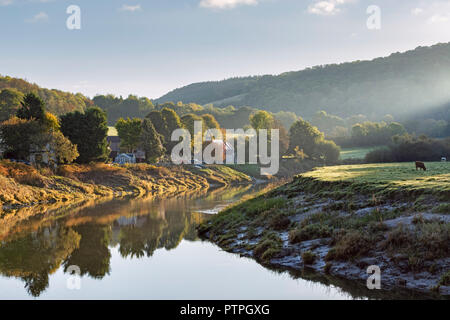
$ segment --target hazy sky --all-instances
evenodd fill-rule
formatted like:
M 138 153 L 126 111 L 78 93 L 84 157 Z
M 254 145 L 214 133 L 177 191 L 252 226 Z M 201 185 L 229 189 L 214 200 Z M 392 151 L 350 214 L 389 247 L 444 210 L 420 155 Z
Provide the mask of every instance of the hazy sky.
M 225 79 L 230 77 L 263 74 L 273 74 L 302 69 L 309 66 L 385 56 L 393 52 L 409 50 L 418 46 L 450 41 L 450 1 L 414 0 L 181 0 L 0 0 L 0 74 L 24 78 L 45 87 L 83 93 L 92 96 L 98 93 L 110 93 L 126 96 L 131 93 L 156 98 L 171 90 L 194 82 Z M 81 8 L 81 30 L 67 30 L 67 7 L 74 4 Z M 369 30 L 365 24 L 369 16 L 366 11 L 369 5 L 378 5 L 381 10 L 381 30 Z

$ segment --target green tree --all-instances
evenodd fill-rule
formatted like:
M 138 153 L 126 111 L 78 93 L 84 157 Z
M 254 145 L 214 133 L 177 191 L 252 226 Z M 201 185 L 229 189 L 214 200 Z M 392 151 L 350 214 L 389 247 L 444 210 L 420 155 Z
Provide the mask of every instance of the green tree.
M 0 123 L 8 119 L 12 116 L 15 115 L 20 107 L 24 97 L 23 93 L 15 89 L 8 88 L 1 91 L 0 94 Z
M 300 118 L 291 127 L 289 133 L 290 140 L 289 147 L 289 152 L 293 153 L 296 147 L 297 147 L 310 157 L 315 157 L 317 144 L 324 139 L 324 134 L 317 129 L 317 127 L 312 126 L 310 123 Z
M 287 131 L 282 122 L 277 119 L 274 119 L 273 129 L 278 129 L 279 131 L 279 147 L 280 155 L 283 155 L 288 151 L 289 147 L 289 135 Z
M 29 120 L 34 119 L 41 122 L 45 122 L 45 103 L 40 97 L 33 93 L 30 93 L 25 96 L 21 105 L 17 112 L 17 116 L 22 119 L 26 119 Z
M 30 152 L 30 147 L 33 142 L 33 137 L 41 136 L 43 134 L 42 127 L 37 121 L 17 118 L 16 116 L 3 122 L 0 127 L 0 133 L 2 137 L 1 143 L 7 157 L 18 159 L 28 159 Z
M 216 119 L 212 114 L 203 114 L 202 116 L 205 126 L 206 124 L 207 129 L 220 129 L 220 125 Z
M 333 164 L 337 162 L 339 158 L 340 154 L 340 148 L 332 141 L 326 140 L 324 140 L 319 142 L 317 147 L 318 149 L 318 153 L 323 157 L 324 161 L 328 164 Z
M 144 119 L 142 123 L 142 129 L 140 138 L 140 142 L 146 156 L 147 162 L 152 163 L 158 161 L 161 156 L 166 152 L 161 141 L 160 135 L 156 131 L 152 123 L 149 119 Z
M 172 149 L 178 142 L 172 142 L 171 140 L 171 136 L 174 131 L 183 127 L 183 125 L 180 118 L 174 110 L 166 107 L 161 110 L 161 112 L 165 125 L 165 129 L 164 133 L 165 135 L 161 140 L 163 143 L 167 151 L 170 152 Z
M 129 95 L 125 100 L 121 97 L 116 97 L 113 95 L 100 95 L 93 98 L 94 104 L 98 106 L 106 112 L 108 116 L 108 121 L 110 124 L 114 124 L 121 118 L 142 118 L 146 116 L 150 111 L 154 109 L 153 103 L 150 99 L 143 97 L 138 97 L 134 95 Z
M 147 115 L 147 117 L 152 123 L 158 133 L 165 137 L 167 136 L 167 132 L 166 123 L 163 116 L 161 111 L 155 110 L 154 110 Z
M 85 113 L 77 111 L 67 114 L 61 117 L 61 131 L 73 144 L 77 145 L 80 156 L 76 159 L 80 163 L 101 162 L 108 160 L 108 151 L 107 134 L 108 130 L 106 114 L 104 111 L 97 107 L 92 107 L 87 109 Z
M 126 151 L 130 153 L 134 151 L 139 147 L 142 129 L 142 120 L 137 118 L 130 119 L 130 118 L 125 119 L 121 118 L 117 121 L 115 127 L 117 130 L 120 140 L 121 147 L 125 149 Z
M 182 124 L 180 118 L 174 110 L 169 108 L 164 108 L 160 111 L 165 124 L 168 135 L 166 139 L 170 140 L 170 136 L 174 130 L 182 128 Z
M 72 144 L 69 139 L 64 136 L 60 131 L 52 130 L 48 132 L 42 131 L 38 134 L 31 136 L 31 146 L 40 151 L 47 153 L 48 159 L 53 159 L 58 164 L 65 164 L 72 163 L 79 155 L 77 148 L 77 146 Z
M 266 129 L 270 131 L 273 127 L 274 123 L 274 119 L 272 115 L 269 112 L 260 110 L 250 116 L 249 121 L 250 121 L 250 125 L 256 130 L 262 129 Z
M 184 115 L 181 119 L 182 123 L 185 129 L 186 128 L 190 133 L 192 138 L 194 138 L 194 125 L 196 121 L 198 121 L 202 122 L 202 130 L 204 131 L 206 130 L 202 117 L 192 113 Z

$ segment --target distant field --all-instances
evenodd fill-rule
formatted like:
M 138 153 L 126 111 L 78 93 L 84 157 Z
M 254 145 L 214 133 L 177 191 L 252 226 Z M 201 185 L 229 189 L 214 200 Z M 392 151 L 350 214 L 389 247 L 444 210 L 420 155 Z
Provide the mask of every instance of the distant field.
M 405 192 L 416 191 L 437 194 L 449 195 L 450 189 L 450 162 L 432 162 L 426 163 L 428 171 L 416 171 L 415 164 L 411 163 L 366 164 L 360 165 L 350 165 L 319 168 L 300 176 L 304 178 L 311 178 L 317 181 L 326 183 L 333 182 L 350 182 L 352 187 L 361 191 L 381 191 L 389 193 L 391 191 L 407 191 Z
M 384 148 L 381 146 L 376 146 L 378 147 L 357 148 L 342 148 L 340 156 L 340 160 L 359 159 L 364 159 L 367 154 L 372 151 L 377 149 Z

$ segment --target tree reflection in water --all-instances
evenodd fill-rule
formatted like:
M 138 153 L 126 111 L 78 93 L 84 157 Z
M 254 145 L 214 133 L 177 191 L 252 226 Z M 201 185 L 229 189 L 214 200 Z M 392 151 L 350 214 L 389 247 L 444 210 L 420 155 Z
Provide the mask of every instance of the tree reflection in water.
M 186 194 L 168 199 L 158 199 L 150 198 L 116 200 L 105 202 L 89 202 L 62 213 L 61 208 L 50 210 L 40 217 L 36 214 L 9 227 L 5 218 L 0 219 L 0 224 L 4 223 L 4 233 L 0 238 L 0 274 L 9 277 L 17 277 L 24 281 L 27 292 L 35 298 L 49 287 L 49 276 L 62 267 L 67 274 L 69 267 L 75 265 L 80 268 L 82 276 L 88 276 L 95 279 L 101 279 L 110 273 L 111 247 L 117 247 L 122 257 L 138 258 L 151 257 L 156 250 L 162 248 L 169 250 L 176 248 L 183 239 L 193 241 L 197 239 L 196 226 L 208 216 L 197 211 L 213 208 L 216 204 L 248 192 L 249 186 L 238 188 L 228 188 L 226 192 L 222 190 L 211 191 L 207 193 Z M 20 210 L 14 214 L 20 217 Z
M 36 232 L 24 235 L 9 242 L 2 242 L 0 249 L 0 273 L 9 277 L 17 277 L 25 280 L 25 287 L 30 295 L 37 297 L 48 287 L 49 281 L 49 274 L 53 273 L 59 268 L 61 264 L 79 245 L 81 236 L 71 229 L 57 225 L 50 227 L 43 228 Z

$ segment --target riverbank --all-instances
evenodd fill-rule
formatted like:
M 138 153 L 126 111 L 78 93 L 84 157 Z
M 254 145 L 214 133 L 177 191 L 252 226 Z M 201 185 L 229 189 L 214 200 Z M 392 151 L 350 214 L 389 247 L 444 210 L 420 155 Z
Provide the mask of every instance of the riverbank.
M 325 167 L 297 176 L 292 182 L 225 210 L 200 226 L 199 231 L 202 236 L 211 240 L 227 251 L 254 258 L 261 264 L 271 268 L 303 272 L 310 269 L 330 283 L 337 283 L 343 279 L 354 281 L 369 296 L 379 297 L 380 292 L 364 289 L 368 277 L 367 266 L 376 265 L 381 268 L 381 287 L 393 293 L 403 291 L 419 292 L 433 296 L 450 296 L 450 163 L 427 163 L 428 171 L 416 171 L 412 164 L 402 164 L 389 164 Z
M 208 189 L 210 185 L 219 186 L 224 186 L 243 183 L 251 183 L 252 179 L 248 176 L 232 169 L 219 166 L 209 166 L 203 170 L 189 166 L 158 167 L 146 164 L 140 164 L 124 166 L 119 166 L 104 164 L 76 165 L 67 165 L 59 167 L 56 172 L 46 169 L 39 169 L 23 164 L 6 161 L 0 161 L 0 208 L 8 209 L 45 203 L 69 203 L 87 199 L 95 199 L 105 197 L 119 197 L 127 195 L 140 196 L 147 194 L 166 195 L 182 192 Z

